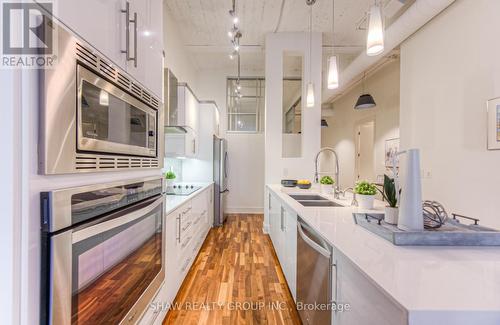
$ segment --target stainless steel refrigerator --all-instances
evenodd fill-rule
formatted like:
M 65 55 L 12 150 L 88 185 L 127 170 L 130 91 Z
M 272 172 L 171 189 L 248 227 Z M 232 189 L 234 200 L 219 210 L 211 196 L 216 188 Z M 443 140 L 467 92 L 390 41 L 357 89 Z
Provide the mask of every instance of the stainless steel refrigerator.
M 229 191 L 227 184 L 229 169 L 228 164 L 227 141 L 214 135 L 214 141 L 213 145 L 214 151 L 214 164 L 213 162 L 214 170 L 214 181 L 215 185 L 214 194 L 214 226 L 222 226 L 226 218 L 225 215 L 226 198 Z

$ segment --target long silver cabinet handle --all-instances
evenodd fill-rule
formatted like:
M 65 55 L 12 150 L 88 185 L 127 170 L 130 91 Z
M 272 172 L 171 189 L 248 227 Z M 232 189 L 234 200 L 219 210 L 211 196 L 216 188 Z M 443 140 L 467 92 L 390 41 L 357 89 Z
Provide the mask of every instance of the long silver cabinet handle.
M 120 52 L 125 53 L 126 57 L 126 61 L 134 61 L 134 67 L 137 67 L 137 56 L 138 50 L 137 52 L 138 30 L 138 21 L 137 12 L 134 13 L 134 18 L 130 20 L 130 4 L 127 0 L 126 5 L 124 11 L 122 8 L 121 12 L 125 14 L 125 23 L 126 21 L 125 30 L 126 34 L 125 41 L 125 45 L 126 49 Z M 134 25 L 134 57 L 130 56 L 130 25 L 132 22 Z
M 179 244 L 181 240 L 181 214 L 179 214 L 177 218 L 176 217 L 178 224 L 178 235 L 177 240 Z
M 125 46 L 125 50 L 120 51 L 126 55 L 126 60 L 129 61 L 130 59 L 130 54 L 129 50 L 130 44 L 130 4 L 127 0 L 126 5 L 124 11 L 122 8 L 121 12 L 125 14 L 125 30 L 126 34 L 125 37 L 125 41 L 126 45 Z
M 134 23 L 134 56 L 132 59 L 134 62 L 134 67 L 137 67 L 138 52 L 137 48 L 138 48 L 137 44 L 138 40 L 138 21 L 137 12 L 134 13 L 134 18 L 132 22 Z

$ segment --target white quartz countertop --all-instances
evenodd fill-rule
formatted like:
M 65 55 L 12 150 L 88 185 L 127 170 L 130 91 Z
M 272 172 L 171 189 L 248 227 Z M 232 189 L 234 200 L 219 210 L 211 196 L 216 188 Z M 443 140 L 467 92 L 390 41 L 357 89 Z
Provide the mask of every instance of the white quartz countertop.
M 332 196 L 325 196 L 348 207 L 305 207 L 287 195 L 293 193 L 319 193 L 318 189 L 304 190 L 296 188 L 289 189 L 278 185 L 268 185 L 269 189 L 311 226 L 362 270 L 372 281 L 409 311 L 409 324 L 500 324 L 500 247 L 434 247 L 397 246 L 359 226 L 354 223 L 353 212 L 362 212 L 367 211 L 356 207 L 350 207 L 351 199 L 343 200 L 334 200 Z M 374 209 L 383 213 L 384 202 L 377 201 Z
M 166 195 L 165 213 L 168 215 L 179 207 L 202 192 L 207 188 L 213 184 L 213 182 L 207 183 L 209 182 L 204 182 L 206 183 L 189 183 L 190 185 L 201 186 L 201 188 L 194 192 L 189 195 Z

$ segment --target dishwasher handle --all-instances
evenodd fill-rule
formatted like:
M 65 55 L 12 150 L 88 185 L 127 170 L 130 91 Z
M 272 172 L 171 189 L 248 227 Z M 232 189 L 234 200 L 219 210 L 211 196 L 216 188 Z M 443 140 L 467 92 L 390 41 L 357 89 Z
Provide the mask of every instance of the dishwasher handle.
M 327 247 L 323 247 L 310 238 L 304 233 L 303 229 L 304 225 L 299 221 L 297 225 L 298 232 L 300 236 L 309 246 L 320 254 L 327 258 L 331 258 L 331 252 Z M 306 228 L 308 228 L 307 225 Z

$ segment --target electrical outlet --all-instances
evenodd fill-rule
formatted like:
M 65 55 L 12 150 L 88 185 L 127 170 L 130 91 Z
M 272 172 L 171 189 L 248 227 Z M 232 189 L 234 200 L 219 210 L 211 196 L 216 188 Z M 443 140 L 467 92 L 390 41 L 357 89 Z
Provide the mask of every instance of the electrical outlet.
M 288 176 L 288 168 L 283 168 L 283 176 L 286 177 Z
M 430 170 L 425 169 L 421 169 L 421 178 L 424 179 L 430 179 L 432 178 L 432 174 Z

